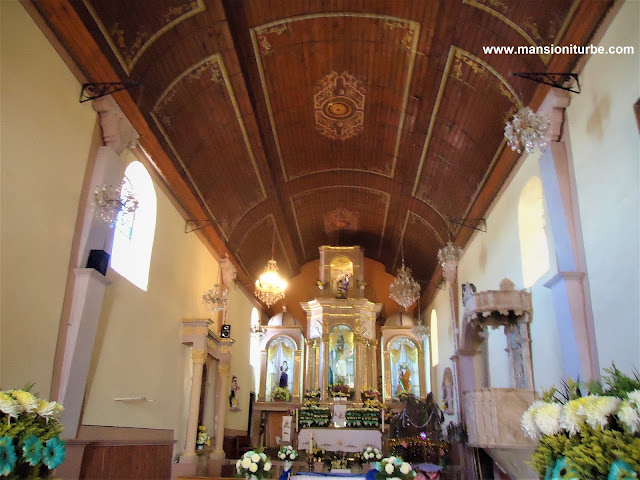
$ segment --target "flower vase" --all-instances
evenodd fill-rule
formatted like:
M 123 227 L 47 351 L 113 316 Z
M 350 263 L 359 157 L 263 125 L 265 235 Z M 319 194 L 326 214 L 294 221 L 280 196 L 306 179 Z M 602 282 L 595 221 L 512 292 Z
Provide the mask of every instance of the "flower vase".
M 369 469 L 371 470 L 375 470 L 376 468 L 376 463 L 378 462 L 370 462 L 369 465 Z
M 253 474 L 248 473 L 246 474 L 245 475 L 245 480 L 258 480 L 257 476 Z
M 286 471 L 287 471 L 291 470 L 293 463 L 293 462 L 289 460 L 285 460 L 284 462 L 284 466 L 283 470 Z

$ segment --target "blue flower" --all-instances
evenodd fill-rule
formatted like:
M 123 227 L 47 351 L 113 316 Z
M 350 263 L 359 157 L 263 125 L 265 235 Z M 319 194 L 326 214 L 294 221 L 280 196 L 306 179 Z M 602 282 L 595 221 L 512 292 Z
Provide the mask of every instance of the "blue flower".
M 551 475 L 551 480 L 580 480 L 576 473 L 569 465 L 565 457 L 563 457 L 556 462 L 555 466 Z
M 0 476 L 6 476 L 11 473 L 16 463 L 17 458 L 13 444 L 13 439 L 9 437 L 5 436 L 0 438 Z
M 64 442 L 59 437 L 55 437 L 49 440 L 48 440 L 44 449 L 43 463 L 50 469 L 52 470 L 58 467 L 64 460 L 66 454 L 66 450 Z
M 35 435 L 31 435 L 23 441 L 23 458 L 32 466 L 36 466 L 42 460 L 43 454 L 43 445 L 39 438 Z
M 630 465 L 622 460 L 618 459 L 619 460 L 614 461 L 611 467 L 607 480 L 628 480 L 637 479 L 638 476 Z

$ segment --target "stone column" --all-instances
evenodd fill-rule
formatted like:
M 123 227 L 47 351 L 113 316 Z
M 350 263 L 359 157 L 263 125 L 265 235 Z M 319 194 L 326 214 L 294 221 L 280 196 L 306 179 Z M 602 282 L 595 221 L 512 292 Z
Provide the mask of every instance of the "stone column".
M 312 376 L 311 367 L 313 361 L 311 356 L 312 350 L 312 339 L 305 339 L 305 367 L 303 385 L 304 392 L 305 392 L 311 389 Z
M 391 401 L 392 397 L 391 375 L 390 368 L 390 353 L 387 351 L 383 351 L 384 362 L 383 385 L 383 390 L 384 388 L 383 397 L 383 401 Z
M 364 374 L 364 366 L 362 336 L 359 334 L 354 334 L 353 338 L 354 340 L 355 358 L 355 362 L 354 395 L 353 399 L 356 403 L 361 401 L 361 391 L 363 386 Z
M 420 397 L 425 398 L 427 393 L 426 388 L 426 384 L 425 357 L 425 353 L 423 349 L 420 349 L 418 356 L 419 365 L 420 385 Z
M 561 341 L 565 364 L 565 376 L 586 379 L 598 379 L 600 375 L 588 279 L 586 275 L 586 262 L 579 213 L 577 209 L 577 194 L 572 162 L 568 154 L 569 149 L 562 137 L 563 125 L 565 118 L 565 111 L 570 101 L 570 96 L 565 92 L 552 89 L 538 111 L 549 114 L 551 121 L 551 142 L 547 150 L 539 159 L 541 179 L 555 247 L 558 274 L 544 285 L 552 291 L 559 336 Z
M 313 357 L 312 364 L 313 371 L 313 375 L 312 388 L 315 389 L 320 390 L 321 385 L 319 376 L 320 368 L 320 350 L 318 340 L 314 338 L 312 347 Z
M 321 400 L 326 401 L 328 397 L 328 374 L 329 352 L 329 333 L 323 333 L 322 337 L 321 348 L 322 368 L 320 373 L 321 375 L 321 382 L 320 380 L 321 388 Z
M 377 369 L 377 364 L 378 360 L 377 355 L 377 348 L 378 340 L 370 340 L 370 354 L 371 370 L 370 368 L 371 376 L 371 382 L 370 384 L 372 389 L 377 389 L 377 376 L 378 378 Z
M 216 413 L 217 417 L 214 450 L 211 455 L 211 458 L 218 459 L 225 459 L 225 453 L 223 449 L 224 429 L 228 400 L 222 392 L 228 392 L 230 389 L 230 364 L 226 363 L 219 363 L 218 368 L 218 381 L 219 387 L 217 387 L 221 393 L 217 397 Z
M 260 382 L 260 388 L 259 401 L 266 401 L 266 380 L 268 372 L 267 369 L 267 350 L 261 350 L 261 373 L 262 371 Z
M 191 356 L 193 369 L 191 390 L 190 403 L 186 435 L 185 452 L 180 460 L 184 463 L 194 463 L 196 455 L 196 445 L 199 411 L 203 368 L 206 358 L 206 350 L 192 349 Z
M 298 348 L 295 352 L 294 360 L 293 397 L 292 402 L 299 402 L 301 398 L 300 386 L 301 364 L 301 356 L 302 350 Z

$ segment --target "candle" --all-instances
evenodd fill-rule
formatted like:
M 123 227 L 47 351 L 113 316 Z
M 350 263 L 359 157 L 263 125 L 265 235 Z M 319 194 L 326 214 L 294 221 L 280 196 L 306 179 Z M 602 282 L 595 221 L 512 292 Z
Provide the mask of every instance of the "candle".
M 313 454 L 313 433 L 311 429 L 310 431 L 309 443 L 308 454 L 311 455 Z

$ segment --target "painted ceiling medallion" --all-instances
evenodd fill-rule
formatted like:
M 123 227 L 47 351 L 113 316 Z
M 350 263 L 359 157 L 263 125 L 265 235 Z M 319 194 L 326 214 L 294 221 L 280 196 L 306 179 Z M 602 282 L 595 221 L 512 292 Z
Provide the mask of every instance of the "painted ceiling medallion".
M 364 84 L 355 77 L 347 72 L 340 74 L 334 71 L 328 74 L 319 81 L 314 91 L 314 109 L 316 128 L 321 135 L 334 140 L 346 140 L 359 134 L 363 131 L 365 95 L 366 91 Z
M 337 230 L 345 230 L 356 231 L 358 230 L 359 212 L 350 210 L 343 208 L 338 208 L 325 214 L 324 219 L 325 227 L 325 231 L 328 235 Z

